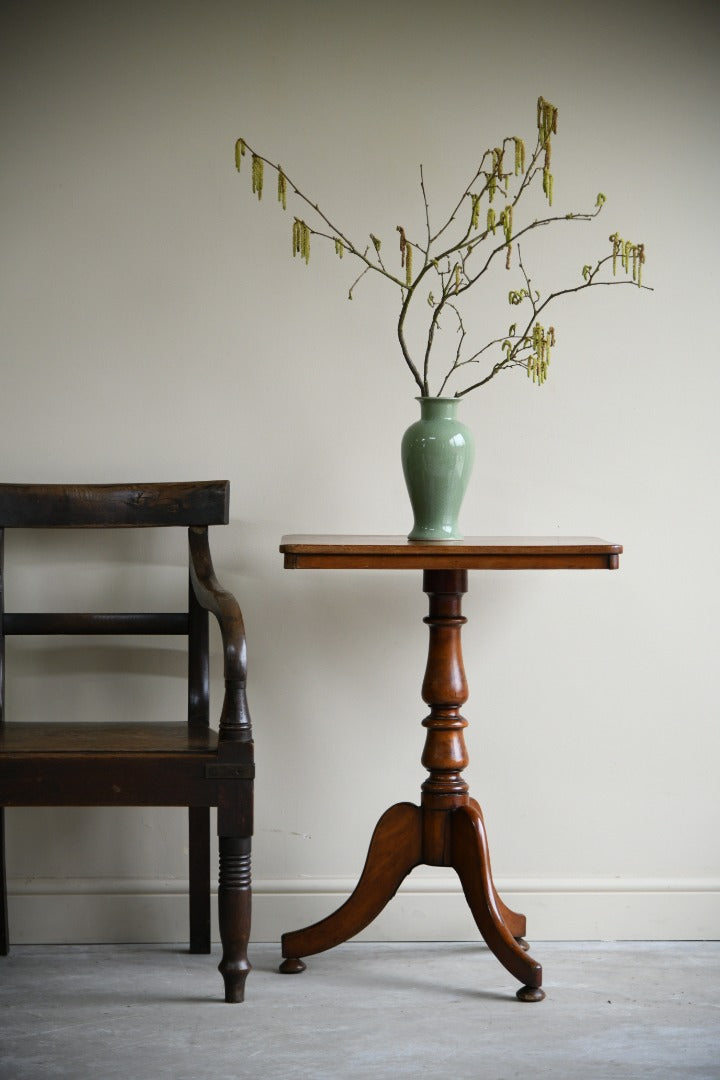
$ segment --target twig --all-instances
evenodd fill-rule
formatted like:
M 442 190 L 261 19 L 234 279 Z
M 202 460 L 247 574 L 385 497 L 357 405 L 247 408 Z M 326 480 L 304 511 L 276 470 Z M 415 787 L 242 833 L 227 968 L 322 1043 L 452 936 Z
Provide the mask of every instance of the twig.
M 488 350 L 501 345 L 506 354 L 483 376 L 455 394 L 458 398 L 481 386 L 509 367 L 522 367 L 543 382 L 555 331 L 545 331 L 538 323 L 539 316 L 559 297 L 578 293 L 595 286 L 629 284 L 650 291 L 640 280 L 645 246 L 624 241 L 615 233 L 611 237 L 614 252 L 583 268 L 583 283 L 551 291 L 543 299 L 533 286 L 522 259 L 520 242 L 528 233 L 564 222 L 590 222 L 598 216 L 606 199 L 601 195 L 593 212 L 549 215 L 515 227 L 512 213 L 536 179 L 541 176 L 544 194 L 552 206 L 553 178 L 550 170 L 552 136 L 557 130 L 557 110 L 541 97 L 537 109 L 537 141 L 527 164 L 522 140 L 508 135 L 496 149 L 486 149 L 473 176 L 442 226 L 433 234 L 424 170 L 420 165 L 420 186 L 424 210 L 426 241 L 423 245 L 409 239 L 404 228 L 399 225 L 402 275 L 392 272 L 380 253 L 381 241 L 370 232 L 371 244 L 363 249 L 296 185 L 282 168 L 239 139 L 235 149 L 238 169 L 242 155 L 249 150 L 253 163 L 253 190 L 261 197 L 263 163 L 278 174 L 278 197 L 285 208 L 288 188 L 315 215 L 320 227 L 295 218 L 295 229 L 303 234 L 302 254 L 307 262 L 310 236 L 334 243 L 339 256 L 347 251 L 364 265 L 347 294 L 352 300 L 355 288 L 370 271 L 381 275 L 400 291 L 397 335 L 403 357 L 422 396 L 430 396 L 430 364 L 443 314 L 448 306 L 458 319 L 458 338 L 454 357 L 442 379 L 439 393 L 443 393 L 452 375 L 465 366 L 478 363 Z M 517 262 L 526 287 L 509 295 L 514 306 L 529 299 L 529 318 L 520 334 L 513 325 L 510 332 L 466 353 L 470 339 L 458 304 L 469 290 L 475 287 L 505 253 L 505 266 L 510 269 L 510 252 L 517 249 Z M 407 341 L 407 321 L 419 293 L 436 280 L 440 283 L 437 298 L 432 289 L 427 297 L 432 308 L 421 366 L 414 359 Z M 618 258 L 627 272 L 632 257 L 634 281 L 614 277 Z M 504 166 L 512 143 L 515 149 L 514 174 Z M 598 275 L 611 259 L 613 263 L 613 280 L 606 280 Z M 506 203 L 497 217 L 492 203 L 496 195 Z M 480 225 L 480 205 L 487 198 L 488 204 L 486 221 Z M 423 256 L 420 266 L 414 274 L 412 255 Z M 499 227 L 502 231 L 502 242 L 493 239 Z M 446 235 L 457 224 L 455 240 Z M 457 222 L 465 206 L 467 217 Z M 478 254 L 485 257 L 476 265 Z

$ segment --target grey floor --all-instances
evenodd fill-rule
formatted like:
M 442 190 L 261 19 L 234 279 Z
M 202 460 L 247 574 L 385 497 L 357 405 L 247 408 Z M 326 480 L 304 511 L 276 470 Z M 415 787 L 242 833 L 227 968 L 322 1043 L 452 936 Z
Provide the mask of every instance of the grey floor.
M 297 976 L 277 975 L 278 945 L 254 945 L 245 1004 L 232 1007 L 221 1002 L 217 957 L 193 956 L 173 946 L 20 946 L 0 962 L 0 1077 L 4 1080 L 55 1078 L 123 1080 L 258 1078 L 310 1078 L 314 1080 L 395 1080 L 420 1077 L 450 1080 L 509 1080 L 518 1077 L 576 1080 L 720 1078 L 720 943 L 533 944 L 532 955 L 544 964 L 547 999 L 542 1003 L 524 1004 L 514 1000 L 515 983 L 482 944 L 348 944 L 309 961 L 307 973 Z

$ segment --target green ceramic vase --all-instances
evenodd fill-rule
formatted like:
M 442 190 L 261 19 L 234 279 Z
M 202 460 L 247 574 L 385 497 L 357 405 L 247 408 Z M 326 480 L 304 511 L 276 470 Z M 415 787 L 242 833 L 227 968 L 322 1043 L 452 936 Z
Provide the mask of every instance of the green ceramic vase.
M 402 440 L 401 453 L 403 469 L 414 517 L 414 526 L 407 539 L 435 542 L 459 541 L 463 539 L 458 526 L 458 516 L 473 464 L 474 444 L 471 431 L 456 418 L 459 398 L 419 397 L 421 417 L 407 429 Z

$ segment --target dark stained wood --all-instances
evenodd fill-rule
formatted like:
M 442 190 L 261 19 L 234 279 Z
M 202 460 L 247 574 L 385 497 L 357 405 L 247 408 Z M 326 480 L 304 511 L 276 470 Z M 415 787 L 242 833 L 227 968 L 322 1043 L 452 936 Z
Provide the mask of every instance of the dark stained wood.
M 8 905 L 6 881 L 5 832 L 4 809 L 0 804 L 0 956 L 8 955 L 9 947 Z M 0 733 L 4 725 L 5 671 L 4 603 L 4 530 L 0 527 Z
M 136 634 L 155 635 L 188 635 L 189 623 L 187 613 L 94 613 L 22 613 L 6 614 L 4 618 L 4 630 L 6 635 L 114 635 Z
M 82 722 L 67 724 L 52 722 L 20 722 L 8 720 L 0 728 L 0 790 L 5 806 L 40 805 L 50 806 L 135 805 L 217 805 L 218 785 L 205 779 L 207 767 L 217 760 L 218 735 L 205 726 L 166 722 Z
M 287 568 L 364 569 L 423 569 L 423 588 L 429 598 L 429 645 L 421 696 L 431 710 L 423 722 L 426 732 L 422 761 L 429 775 L 422 785 L 421 804 L 397 803 L 380 818 L 372 838 L 365 867 L 355 890 L 340 908 L 315 924 L 283 935 L 281 973 L 295 974 L 306 970 L 302 958 L 332 948 L 363 930 L 383 909 L 408 873 L 418 864 L 454 867 L 479 930 L 495 957 L 523 984 L 515 996 L 524 1003 L 542 1001 L 542 967 L 526 953 L 526 916 L 511 910 L 499 896 L 493 880 L 485 825 L 479 803 L 470 797 L 463 772 L 469 761 L 463 732 L 468 725 L 460 710 L 469 696 L 461 648 L 461 632 L 466 620 L 460 611 L 470 569 L 616 569 L 622 547 L 596 538 L 470 538 L 459 544 L 411 543 L 400 537 L 285 536 L 280 547 Z
M 251 879 L 250 840 L 220 835 L 219 842 L 218 910 L 223 953 L 218 967 L 225 983 L 225 1000 L 229 1003 L 243 1002 L 245 983 L 251 967 L 246 954 L 251 922 Z
M 247 954 L 251 901 L 250 872 L 254 763 L 251 725 L 246 696 L 246 648 L 242 616 L 235 598 L 220 586 L 213 570 L 208 541 L 208 525 L 228 522 L 228 482 L 133 485 L 0 485 L 0 525 L 16 528 L 188 526 L 188 611 L 164 613 L 41 612 L 5 614 L 3 607 L 2 527 L 0 531 L 0 720 L 0 806 L 173 806 L 188 807 L 190 902 L 190 949 L 195 952 L 210 952 L 210 807 L 217 807 L 221 852 L 220 928 L 226 1001 L 242 1001 L 248 967 Z M 71 634 L 75 635 L 164 634 L 188 636 L 188 710 L 179 722 L 159 722 L 138 717 L 122 722 L 84 721 L 54 722 L 51 699 L 37 716 L 17 718 L 3 715 L 4 634 Z M 218 732 L 209 727 L 209 613 L 217 619 L 223 641 L 225 691 Z M 0 954 L 9 949 L 3 837 L 0 831 Z
M 218 803 L 219 783 L 205 778 L 202 761 L 177 753 L 174 757 L 138 755 L 134 758 L 120 755 L 107 755 L 96 758 L 89 753 L 80 762 L 67 755 L 37 761 L 31 760 L 21 776 L 6 762 L 0 762 L 0 782 L 5 806 L 68 806 L 83 807 L 106 806 L 212 806 Z M 79 767 L 84 770 L 79 780 Z
M 207 529 L 191 528 L 189 532 L 190 556 L 190 574 L 193 591 L 201 607 L 216 616 L 220 627 L 223 645 L 225 678 L 235 681 L 244 681 L 246 677 L 247 659 L 244 626 L 241 610 L 235 598 L 220 586 L 215 575 L 209 547 Z
M 286 568 L 323 569 L 486 569 L 491 570 L 526 569 L 614 569 L 618 567 L 622 546 L 593 537 L 469 537 L 458 543 L 434 543 L 409 541 L 401 536 L 357 536 L 305 535 L 299 534 L 284 536 L 279 549 L 284 555 Z
M 0 724 L 2 724 L 4 717 L 5 685 L 5 623 L 4 600 L 4 530 L 0 527 Z M 4 877 L 0 876 L 0 882 L 4 881 Z M 4 891 L 0 886 L 0 894 Z M 0 896 L 0 905 L 3 897 Z M 0 820 L 0 828 L 2 823 Z
M 8 955 L 9 949 L 9 936 L 8 913 L 7 894 L 5 886 L 6 878 L 5 840 L 4 819 L 4 808 L 0 806 L 0 956 Z
M 209 619 L 207 610 L 203 609 L 196 598 L 191 578 L 189 575 L 188 592 L 188 721 L 209 725 Z
M 252 739 L 251 724 L 247 706 L 246 689 L 247 657 L 245 632 L 241 610 L 235 598 L 220 586 L 215 575 L 208 543 L 207 529 L 191 528 L 189 532 L 191 586 L 200 607 L 216 616 L 221 632 L 224 660 L 225 694 L 220 720 L 220 756 L 231 759 L 233 752 L 230 744 L 246 742 Z
M 190 952 L 194 954 L 209 954 L 211 950 L 211 911 L 210 880 L 211 870 L 210 847 L 210 807 L 188 807 L 189 855 L 188 859 L 189 879 L 189 932 Z
M 183 754 L 206 755 L 211 759 L 217 756 L 218 734 L 210 728 L 184 723 L 140 721 L 114 722 L 83 721 L 69 724 L 50 721 L 36 721 L 22 722 L 9 719 L 0 729 L 0 754 L 4 760 L 34 755 L 49 757 L 57 755 L 112 754 Z
M 181 483 L 109 484 L 0 484 L 0 526 L 17 527 L 69 528 L 179 526 L 228 524 L 229 484 L 226 480 Z

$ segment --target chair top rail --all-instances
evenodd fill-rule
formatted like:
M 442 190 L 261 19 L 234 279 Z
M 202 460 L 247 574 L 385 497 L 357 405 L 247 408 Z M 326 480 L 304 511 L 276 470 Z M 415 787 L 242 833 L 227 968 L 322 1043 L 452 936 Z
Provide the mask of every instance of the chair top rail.
M 121 528 L 167 526 L 205 526 L 229 523 L 229 481 L 193 481 L 188 482 L 116 484 L 0 484 L 0 528 Z

